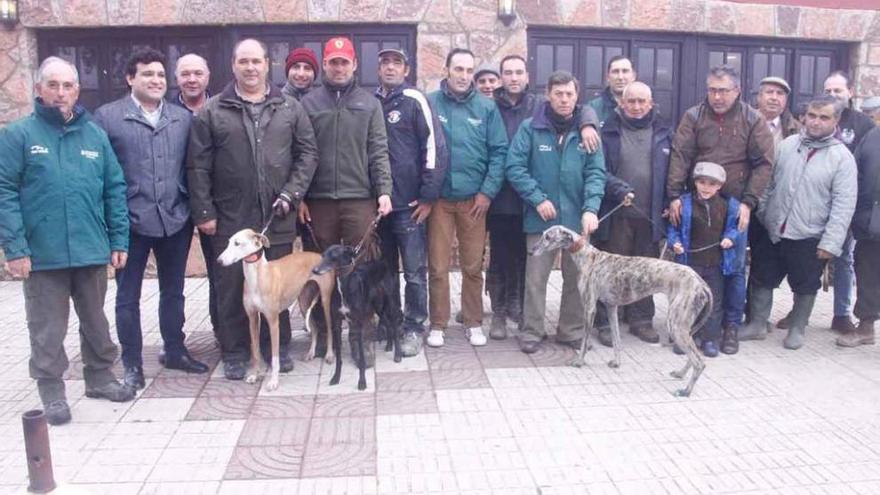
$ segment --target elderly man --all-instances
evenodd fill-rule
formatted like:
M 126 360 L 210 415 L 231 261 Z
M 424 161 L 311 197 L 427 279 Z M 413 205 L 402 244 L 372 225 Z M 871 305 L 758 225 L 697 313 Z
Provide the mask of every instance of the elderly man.
M 880 126 L 880 96 L 874 96 L 866 99 L 862 104 L 861 109 L 864 114 L 870 117 L 874 121 L 875 125 Z
M 426 221 L 440 193 L 448 162 L 448 153 L 440 124 L 423 93 L 411 86 L 405 79 L 411 71 L 408 56 L 402 49 L 390 48 L 379 52 L 378 75 L 381 84 L 375 94 L 382 104 L 388 138 L 390 162 L 393 180 L 392 211 L 379 225 L 383 257 L 387 263 L 389 276 L 387 286 L 396 304 L 400 302 L 399 268 L 402 264 L 406 285 L 402 343 L 401 350 L 404 357 L 412 357 L 420 352 L 424 337 L 424 323 L 427 318 L 427 252 Z
M 481 94 L 489 98 L 494 98 L 494 91 L 501 85 L 499 73 L 492 67 L 486 65 L 481 67 L 474 73 L 474 82 L 477 89 Z
M 581 110 L 577 105 L 579 83 L 569 72 L 557 71 L 550 75 L 547 85 L 547 102 L 542 104 L 531 119 L 527 119 L 520 127 L 511 144 L 506 163 L 506 177 L 526 204 L 523 227 L 529 247 L 537 243 L 543 231 L 554 225 L 562 225 L 588 235 L 598 228 L 598 213 L 605 186 L 604 160 L 601 152 L 587 154 L 578 131 L 579 117 L 575 114 Z M 537 256 L 529 256 L 527 261 L 523 327 L 519 341 L 521 351 L 528 354 L 537 352 L 547 334 L 544 327 L 547 282 L 556 257 L 556 252 Z M 556 342 L 578 349 L 584 336 L 584 308 L 578 285 L 580 270 L 569 252 L 562 252 L 563 287 Z
M 450 318 L 449 267 L 453 239 L 457 236 L 462 277 L 461 301 L 463 321 L 467 338 L 473 347 L 485 345 L 487 340 L 482 330 L 482 263 L 486 237 L 485 217 L 492 200 L 501 188 L 508 142 L 498 108 L 492 101 L 479 95 L 473 82 L 474 56 L 470 50 L 457 48 L 450 51 L 446 60 L 446 78 L 442 81 L 440 90 L 427 95 L 442 124 L 450 154 L 450 162 L 440 196 L 433 209 L 428 224 L 429 254 L 430 331 L 426 342 L 430 347 L 444 346 L 444 334 Z
M 863 138 L 874 126 L 873 120 L 869 117 L 853 108 L 852 100 L 853 94 L 853 87 L 850 78 L 844 71 L 834 71 L 824 81 L 824 92 L 840 101 L 844 108 L 838 124 L 838 137 L 847 147 L 853 153 Z M 854 283 L 853 254 L 853 240 L 851 232 L 847 237 L 839 256 L 832 261 L 834 293 L 833 315 L 831 326 L 833 330 L 843 333 L 851 333 L 855 328 L 850 318 Z M 788 328 L 788 323 L 787 319 L 781 322 L 780 328 Z
M 623 208 L 603 222 L 594 236 L 599 249 L 621 255 L 655 257 L 659 256 L 659 240 L 665 235 L 662 213 L 666 205 L 664 188 L 669 164 L 669 151 L 671 147 L 671 130 L 655 109 L 651 90 L 645 83 L 633 82 L 623 90 L 618 109 L 612 113 L 601 129 L 607 175 L 607 182 L 600 216 L 609 212 L 633 194 L 632 207 Z M 654 313 L 653 297 L 649 297 L 624 307 L 624 313 L 629 325 L 629 331 L 645 342 L 659 343 L 659 336 L 652 324 Z M 605 307 L 600 303 L 597 307 L 595 324 L 600 342 L 611 347 L 611 336 Z
M 206 60 L 202 57 L 194 53 L 189 53 L 178 58 L 175 69 L 176 82 L 179 89 L 176 95 L 171 98 L 171 102 L 184 107 L 195 115 L 203 107 L 210 95 L 207 90 L 210 79 L 210 72 Z
M 821 96 L 810 100 L 803 118 L 805 132 L 785 139 L 776 150 L 776 162 L 771 181 L 762 196 L 758 216 L 768 233 L 768 241 L 753 245 L 750 304 L 750 324 L 742 329 L 742 334 L 759 339 L 765 337 L 773 299 L 773 291 L 786 276 L 794 296 L 794 305 L 790 314 L 790 327 L 783 346 L 794 351 L 805 343 L 805 331 L 821 281 L 821 274 L 827 261 L 840 254 L 856 204 L 857 172 L 854 158 L 845 145 L 834 136 L 843 108 L 842 102 L 830 96 Z
M 489 333 L 489 338 L 501 340 L 508 336 L 507 325 L 508 320 L 520 327 L 522 322 L 523 293 L 525 280 L 526 250 L 526 236 L 522 229 L 523 205 L 521 199 L 505 179 L 501 189 L 490 205 L 487 221 L 490 247 L 490 258 L 486 276 L 486 287 L 490 297 L 493 316 Z M 515 135 L 523 121 L 532 116 L 536 107 L 545 100 L 543 96 L 529 93 L 529 75 L 524 57 L 514 54 L 503 57 L 500 64 L 501 86 L 493 93 L 509 140 Z M 598 132 L 598 121 L 591 107 L 584 105 L 576 112 L 579 118 L 578 127 L 582 141 L 589 152 L 594 152 L 601 147 Z
M 773 153 L 773 137 L 762 115 L 740 99 L 740 78 L 736 70 L 728 66 L 718 66 L 711 69 L 706 79 L 707 93 L 706 101 L 687 110 L 682 118 L 673 140 L 666 192 L 669 199 L 669 220 L 675 225 L 679 225 L 682 203 L 679 198 L 690 185 L 687 179 L 696 162 L 706 161 L 719 164 L 725 169 L 727 180 L 721 192 L 725 197 L 733 197 L 740 201 L 738 217 L 738 229 L 746 237 L 751 215 L 772 175 Z M 738 351 L 738 330 L 742 322 L 746 292 L 745 267 L 747 242 L 737 243 L 734 273 L 725 278 L 725 311 L 723 325 L 722 352 L 731 353 Z
M 287 77 L 287 81 L 282 89 L 283 93 L 300 101 L 310 91 L 318 73 L 318 66 L 317 57 L 312 49 L 301 47 L 291 50 L 286 60 L 285 69 Z
M 624 89 L 631 83 L 636 80 L 637 75 L 633 67 L 632 61 L 623 55 L 618 55 L 611 58 L 607 64 L 606 77 L 607 85 L 602 94 L 589 101 L 589 105 L 595 110 L 600 122 L 600 128 L 611 117 L 612 113 L 617 108 Z
M 135 391 L 117 382 L 111 369 L 118 352 L 109 335 L 109 325 L 103 310 L 107 285 L 106 264 L 122 270 L 127 260 L 129 224 L 125 200 L 126 187 L 122 171 L 106 135 L 77 103 L 80 90 L 77 69 L 61 58 L 48 57 L 40 66 L 35 78 L 34 113 L 0 129 L 0 244 L 6 256 L 6 269 L 13 277 L 24 280 L 25 309 L 31 346 L 29 373 L 37 382 L 38 392 L 50 424 L 57 425 L 71 421 L 63 377 L 69 363 L 64 347 L 71 298 L 77 315 L 86 396 L 120 402 L 133 400 Z
M 788 109 L 788 98 L 791 92 L 790 86 L 785 79 L 771 76 L 761 80 L 756 99 L 756 108 L 764 118 L 773 137 L 775 145 L 779 145 L 783 139 L 799 132 L 800 124 Z
M 386 130 L 381 103 L 368 91 L 357 86 L 354 76 L 358 63 L 353 44 L 348 38 L 337 37 L 329 40 L 325 45 L 323 53 L 323 84 L 311 91 L 303 98 L 302 103 L 314 126 L 319 152 L 319 160 L 316 173 L 308 189 L 307 200 L 300 205 L 299 220 L 303 223 L 313 222 L 315 239 L 313 249 L 320 250 L 339 243 L 355 245 L 364 237 L 377 214 L 384 216 L 392 211 L 391 194 L 393 185 L 390 168 Z M 341 316 L 338 311 L 341 304 L 338 294 L 333 295 L 333 325 L 341 325 Z M 369 367 L 374 361 L 372 336 L 368 336 L 364 359 Z M 358 346 L 351 345 L 353 362 L 359 362 L 360 356 L 356 355 Z M 350 332 L 349 339 L 353 343 L 358 336 Z
M 186 196 L 185 163 L 192 114 L 178 106 L 163 104 L 166 90 L 165 57 L 161 52 L 146 47 L 131 54 L 126 69 L 126 76 L 131 92 L 114 102 L 102 106 L 95 113 L 96 122 L 105 129 L 123 170 L 128 188 L 127 198 L 130 220 L 129 258 L 125 267 L 116 272 L 116 328 L 122 350 L 125 384 L 135 389 L 145 388 L 145 379 L 143 370 L 140 301 L 144 273 L 150 252 L 154 253 L 159 280 L 159 327 L 164 343 L 164 367 L 194 373 L 206 373 L 209 367 L 190 356 L 184 344 L 184 278 L 193 229 Z
M 294 211 L 303 197 L 316 167 L 317 153 L 312 126 L 301 105 L 266 82 L 270 64 L 265 44 L 253 39 L 245 39 L 236 44 L 233 51 L 232 70 L 235 79 L 218 95 L 210 99 L 192 123 L 187 159 L 191 212 L 199 232 L 210 237 L 215 254 L 223 251 L 232 235 L 245 227 L 260 231 L 272 217 L 267 233 L 271 245 L 264 252 L 269 261 L 290 254 L 296 231 Z M 217 332 L 226 379 L 239 380 L 244 377 L 250 352 L 248 321 L 242 302 L 244 280 L 242 268 L 238 264 L 228 267 L 216 266 L 216 278 L 219 324 Z M 280 316 L 281 371 L 290 371 L 294 365 L 288 351 L 291 334 L 288 314 L 285 310 Z M 268 329 L 263 321 L 261 346 L 268 346 Z

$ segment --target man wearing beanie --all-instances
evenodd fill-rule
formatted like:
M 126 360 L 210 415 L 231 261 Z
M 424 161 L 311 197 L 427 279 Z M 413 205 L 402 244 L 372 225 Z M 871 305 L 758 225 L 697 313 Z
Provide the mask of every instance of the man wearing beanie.
M 303 96 L 310 90 L 318 73 L 318 65 L 316 55 L 312 49 L 302 47 L 291 50 L 286 60 L 285 71 L 287 80 L 281 92 L 298 100 L 302 100 Z
M 358 66 L 353 44 L 348 38 L 338 37 L 329 40 L 325 45 L 322 72 L 322 85 L 309 92 L 302 101 L 314 127 L 319 151 L 318 167 L 306 196 L 299 209 L 299 222 L 313 225 L 316 246 L 309 246 L 319 251 L 335 244 L 356 245 L 364 236 L 377 213 L 385 216 L 392 211 L 391 199 L 392 185 L 386 131 L 381 103 L 368 91 L 357 87 L 354 74 Z M 334 316 L 332 325 L 341 325 L 340 298 L 336 292 L 332 302 Z M 374 362 L 371 339 L 366 338 L 365 357 L 368 367 Z M 358 362 L 359 356 L 355 355 L 357 346 L 352 345 L 353 361 Z M 319 323 L 321 331 L 327 330 Z

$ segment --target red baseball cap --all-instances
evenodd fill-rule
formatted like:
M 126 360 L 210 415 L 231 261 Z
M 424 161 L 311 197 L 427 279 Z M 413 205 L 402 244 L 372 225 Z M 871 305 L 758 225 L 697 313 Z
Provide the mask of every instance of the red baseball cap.
M 325 44 L 323 56 L 323 61 L 328 61 L 335 58 L 343 58 L 353 62 L 356 60 L 355 50 L 352 42 L 348 38 L 342 37 L 335 37 L 337 38 L 332 38 Z

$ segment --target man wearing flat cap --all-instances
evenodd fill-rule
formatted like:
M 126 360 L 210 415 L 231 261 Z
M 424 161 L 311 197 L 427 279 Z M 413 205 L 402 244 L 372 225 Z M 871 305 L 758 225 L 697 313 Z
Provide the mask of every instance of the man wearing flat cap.
M 757 109 L 764 116 L 776 146 L 785 138 L 798 132 L 800 128 L 799 122 L 788 109 L 788 98 L 791 92 L 791 87 L 785 79 L 778 77 L 772 76 L 761 79 L 756 100 Z
M 874 96 L 866 99 L 863 103 L 861 107 L 862 112 L 872 118 L 877 126 L 880 126 L 880 96 Z

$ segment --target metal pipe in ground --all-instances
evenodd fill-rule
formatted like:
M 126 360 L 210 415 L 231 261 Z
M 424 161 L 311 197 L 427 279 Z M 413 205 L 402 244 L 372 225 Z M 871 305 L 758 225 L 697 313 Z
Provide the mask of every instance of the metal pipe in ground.
M 46 493 L 56 488 L 53 472 L 48 432 L 48 425 L 44 410 L 31 410 L 22 414 L 22 419 L 29 480 L 28 492 L 37 493 Z

